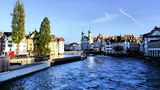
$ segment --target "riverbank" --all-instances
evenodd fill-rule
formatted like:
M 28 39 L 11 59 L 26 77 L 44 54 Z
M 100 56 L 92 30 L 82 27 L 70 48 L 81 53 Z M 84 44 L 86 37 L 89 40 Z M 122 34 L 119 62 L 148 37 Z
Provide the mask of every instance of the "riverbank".
M 142 60 L 150 64 L 160 67 L 160 57 L 149 57 L 137 54 L 106 54 L 109 56 L 118 57 L 122 57 L 135 58 Z
M 73 56 L 71 57 L 59 58 L 51 60 L 51 66 L 59 65 L 72 62 L 79 61 L 85 58 L 81 56 Z
M 80 56 L 74 56 L 70 57 L 60 58 L 54 59 L 50 61 L 36 62 L 32 64 L 23 65 L 11 66 L 9 70 L 5 72 L 1 72 L 0 75 L 0 84 L 2 84 L 9 81 L 17 79 L 23 77 L 27 75 L 29 75 L 33 73 L 37 72 L 50 67 L 52 66 L 59 65 L 72 62 L 79 61 L 84 59 L 84 57 Z
M 5 82 L 16 79 L 22 77 L 26 75 L 28 75 L 35 72 L 45 69 L 50 67 L 50 62 L 40 62 L 42 63 L 38 63 L 27 65 L 26 65 L 16 68 L 11 69 L 5 72 L 0 73 L 0 84 L 4 82 Z

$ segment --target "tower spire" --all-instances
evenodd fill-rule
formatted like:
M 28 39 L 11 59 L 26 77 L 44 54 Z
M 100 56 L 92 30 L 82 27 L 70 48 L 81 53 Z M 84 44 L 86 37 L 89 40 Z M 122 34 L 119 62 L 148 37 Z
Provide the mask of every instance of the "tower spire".
M 84 31 L 82 31 L 81 34 L 81 38 L 85 37 L 84 36 Z

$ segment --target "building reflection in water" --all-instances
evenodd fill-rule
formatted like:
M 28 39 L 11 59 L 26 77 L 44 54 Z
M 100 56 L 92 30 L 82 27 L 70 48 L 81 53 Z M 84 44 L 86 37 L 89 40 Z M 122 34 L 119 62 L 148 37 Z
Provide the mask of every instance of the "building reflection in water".
M 88 63 L 88 68 L 91 69 L 94 67 L 95 62 L 94 57 L 88 57 L 89 62 Z
M 89 77 L 95 77 L 95 72 L 94 74 L 95 71 L 94 70 L 95 60 L 94 59 L 96 58 L 92 57 L 88 57 L 87 60 L 88 58 L 88 63 L 87 68 L 88 66 L 89 72 L 88 73 Z

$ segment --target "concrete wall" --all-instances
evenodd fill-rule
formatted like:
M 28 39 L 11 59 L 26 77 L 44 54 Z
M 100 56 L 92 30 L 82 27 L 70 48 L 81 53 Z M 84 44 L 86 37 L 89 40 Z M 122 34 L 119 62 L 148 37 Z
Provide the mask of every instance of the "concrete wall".
M 0 72 L 3 72 L 8 70 L 10 66 L 10 60 L 6 57 L 0 56 Z
M 19 59 L 12 59 L 11 58 L 10 63 L 15 63 L 28 64 L 32 64 L 34 62 L 34 58 L 21 58 Z

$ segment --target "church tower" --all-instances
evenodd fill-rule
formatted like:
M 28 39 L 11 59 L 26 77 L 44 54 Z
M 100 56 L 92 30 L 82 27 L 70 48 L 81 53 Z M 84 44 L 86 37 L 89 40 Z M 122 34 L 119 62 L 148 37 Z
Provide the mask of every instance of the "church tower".
M 90 31 L 89 29 L 88 34 L 89 44 L 92 44 L 93 42 L 93 37 L 91 32 Z
M 81 35 L 81 40 L 84 36 L 84 32 L 82 30 Z

